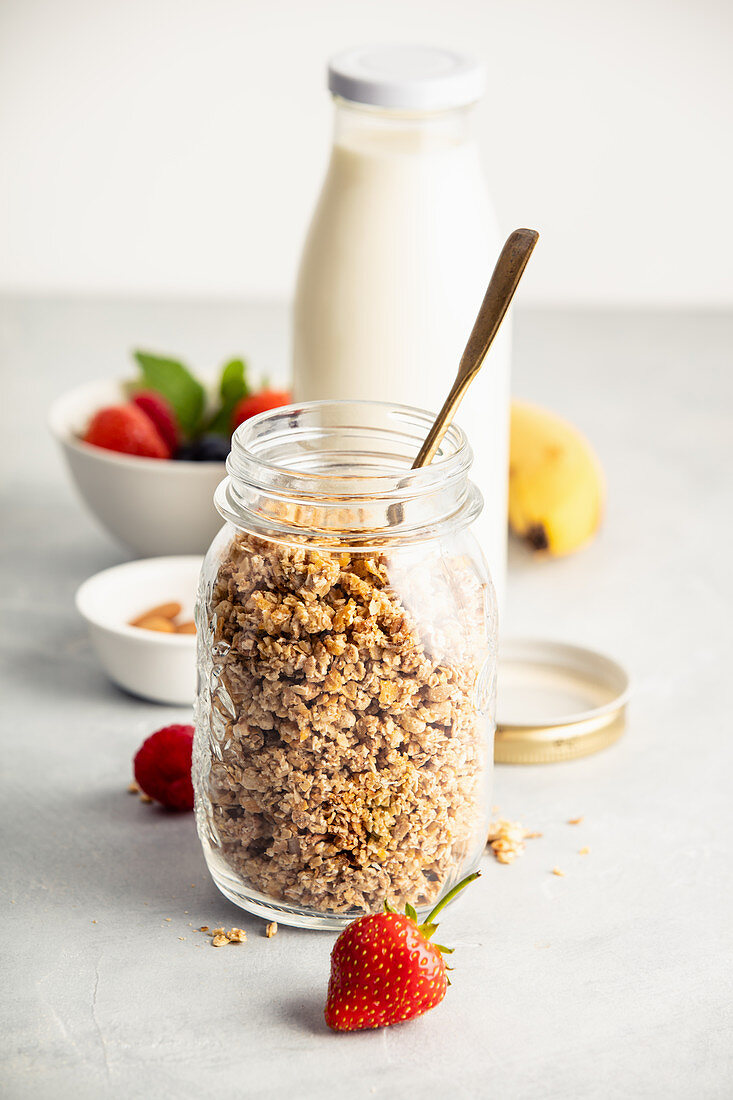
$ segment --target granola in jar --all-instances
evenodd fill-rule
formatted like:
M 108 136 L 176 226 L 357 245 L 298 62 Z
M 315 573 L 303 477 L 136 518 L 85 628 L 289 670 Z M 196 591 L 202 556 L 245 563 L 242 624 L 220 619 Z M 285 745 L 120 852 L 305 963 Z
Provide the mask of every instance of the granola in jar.
M 287 542 L 243 525 L 224 528 L 205 568 L 198 613 L 200 676 L 194 773 L 199 829 L 212 873 L 223 892 L 241 904 L 285 921 L 294 914 L 319 914 L 337 921 L 390 904 L 429 907 L 477 862 L 487 833 L 492 745 L 493 618 L 486 610 L 492 587 L 466 533 L 403 541 L 381 537 L 379 548 L 353 549 L 346 537 L 293 530 Z

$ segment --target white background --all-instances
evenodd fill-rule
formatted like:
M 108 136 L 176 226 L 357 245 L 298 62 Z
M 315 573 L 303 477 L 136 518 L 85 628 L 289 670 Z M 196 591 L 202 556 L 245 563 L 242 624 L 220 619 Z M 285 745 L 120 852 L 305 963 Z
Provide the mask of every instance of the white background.
M 477 116 L 486 171 L 504 229 L 524 224 L 540 228 L 544 239 L 525 281 L 525 304 L 724 305 L 733 302 L 731 133 L 733 6 L 726 0 L 368 0 L 3 0 L 0 4 L 0 291 L 268 297 L 289 296 L 302 240 L 325 166 L 331 123 L 324 71 L 329 53 L 363 41 L 414 40 L 472 50 L 488 66 L 488 95 Z

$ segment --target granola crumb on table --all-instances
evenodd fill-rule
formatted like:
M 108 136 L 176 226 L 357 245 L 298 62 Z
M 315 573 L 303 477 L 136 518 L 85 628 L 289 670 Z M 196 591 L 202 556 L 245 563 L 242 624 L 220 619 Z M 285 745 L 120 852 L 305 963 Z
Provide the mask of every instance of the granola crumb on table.
M 488 652 L 479 579 L 462 559 L 398 562 L 384 553 L 317 550 L 304 545 L 286 546 L 238 533 L 228 546 L 207 596 L 207 661 L 198 713 L 208 744 L 201 776 L 210 828 L 220 856 L 247 886 L 272 899 L 335 914 L 375 910 L 385 899 L 395 905 L 432 903 L 482 847 L 486 829 L 487 716 L 476 708 L 476 678 Z
M 541 832 L 531 831 L 518 822 L 513 822 L 507 819 L 500 818 L 490 824 L 487 840 L 489 846 L 498 862 L 505 864 L 510 864 L 525 851 L 525 840 L 542 837 Z

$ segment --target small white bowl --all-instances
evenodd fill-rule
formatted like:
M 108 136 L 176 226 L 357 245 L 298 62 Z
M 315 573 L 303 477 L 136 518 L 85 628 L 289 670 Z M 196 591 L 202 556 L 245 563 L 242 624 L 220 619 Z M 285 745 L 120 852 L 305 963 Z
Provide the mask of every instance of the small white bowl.
M 92 644 L 105 671 L 114 682 L 132 693 L 157 702 L 178 705 L 190 705 L 194 700 L 196 681 L 196 635 L 161 633 L 129 625 L 129 621 L 157 605 L 175 601 L 182 604 L 181 622 L 192 619 L 202 558 L 198 556 L 177 556 L 137 560 L 104 570 L 85 581 L 76 592 L 76 607 L 88 625 Z
M 113 452 L 83 442 L 80 438 L 93 414 L 106 405 L 123 403 L 128 399 L 122 381 L 107 380 L 86 384 L 58 398 L 51 407 L 48 418 L 49 428 L 61 447 L 76 487 L 90 510 L 100 523 L 124 544 L 140 555 L 203 554 L 223 522 L 213 506 L 213 492 L 226 474 L 225 463 L 150 459 Z

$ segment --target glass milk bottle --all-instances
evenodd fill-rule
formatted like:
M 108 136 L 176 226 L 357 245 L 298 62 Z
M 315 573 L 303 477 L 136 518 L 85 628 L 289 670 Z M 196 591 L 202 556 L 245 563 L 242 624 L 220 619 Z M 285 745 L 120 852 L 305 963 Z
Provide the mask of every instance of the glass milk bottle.
M 355 49 L 336 56 L 329 65 L 329 85 L 335 104 L 334 142 L 327 174 L 304 247 L 295 295 L 293 360 L 295 400 L 379 400 L 439 409 L 451 383 L 502 244 L 482 173 L 477 145 L 472 133 L 472 110 L 482 91 L 483 71 L 473 60 L 446 50 L 405 46 Z M 475 450 L 474 476 L 486 503 L 475 532 L 486 555 L 501 606 L 506 566 L 509 383 L 509 331 L 506 321 L 457 418 Z

